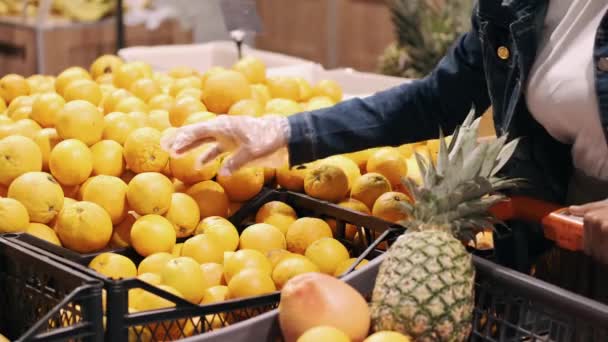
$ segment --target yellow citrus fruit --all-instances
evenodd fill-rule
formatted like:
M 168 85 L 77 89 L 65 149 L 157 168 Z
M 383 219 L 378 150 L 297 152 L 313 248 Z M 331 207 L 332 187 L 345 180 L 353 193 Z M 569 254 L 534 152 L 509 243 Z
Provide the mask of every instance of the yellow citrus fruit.
M 186 120 L 184 121 L 183 126 L 194 124 L 200 122 L 202 122 L 207 121 L 216 117 L 217 117 L 217 115 L 213 113 L 209 112 L 197 112 L 190 114 Z
M 337 265 L 336 270 L 335 270 L 333 275 L 337 277 L 341 276 L 344 272 L 345 272 L 356 262 L 357 258 L 349 258 L 351 259 L 344 260 Z M 363 259 L 355 268 L 355 270 L 358 270 L 365 266 L 369 261 L 365 259 Z
M 149 111 L 148 105 L 140 99 L 134 96 L 130 96 L 119 100 L 114 109 L 115 111 L 127 113 L 136 112 L 141 112 L 145 113 Z
M 174 303 L 166 299 L 147 291 L 140 289 L 129 290 L 129 307 L 133 309 L 136 312 L 162 309 L 174 307 Z M 178 297 L 183 298 L 181 293 L 173 287 L 165 285 L 158 285 L 158 288 L 161 289 Z M 163 329 L 159 329 L 154 335 L 164 335 L 168 333 Z M 156 328 L 156 325 L 150 325 L 145 328 Z M 162 337 L 160 340 L 164 340 Z
M 401 154 L 398 149 L 390 147 L 383 148 L 375 152 L 368 160 L 366 168 L 368 172 L 375 172 L 383 175 L 388 179 L 392 186 L 395 186 L 401 183 L 402 177 L 407 176 L 407 164 L 404 157 Z
M 176 242 L 176 236 L 172 224 L 168 220 L 161 216 L 157 215 L 146 215 L 137 219 L 133 225 L 130 233 L 131 243 L 138 254 L 145 257 L 155 253 L 165 252 L 170 253 L 172 250 Z
M 350 258 L 348 251 L 338 240 L 331 238 L 322 238 L 315 241 L 306 249 L 305 256 L 318 266 L 321 272 L 331 275 L 333 275 L 336 269 L 340 263 Z
M 173 185 L 167 177 L 159 173 L 146 172 L 137 175 L 128 183 L 127 198 L 130 207 L 136 212 L 141 215 L 153 214 L 162 215 L 167 212 L 171 204 L 171 197 L 173 193 Z
M 337 204 L 340 206 L 357 212 L 359 212 L 367 215 L 371 215 L 371 212 L 364 203 L 352 198 L 349 198 Z M 358 230 L 356 226 L 351 224 L 345 224 L 345 237 L 349 240 L 353 240 L 355 235 Z M 337 233 L 336 230 L 337 229 L 335 220 L 330 218 L 326 220 L 332 229 L 335 237 Z
M 258 102 L 262 108 L 264 108 L 267 102 L 271 100 L 271 96 L 267 86 L 263 84 L 252 84 L 251 86 L 250 84 L 251 94 L 251 99 L 252 99 Z
M 285 237 L 279 229 L 266 223 L 258 223 L 245 228 L 241 234 L 239 248 L 242 249 L 250 249 L 257 250 L 265 254 L 271 250 L 280 249 L 286 249 L 286 244 Z
M 153 285 L 158 286 L 162 284 L 162 279 L 158 273 L 143 273 L 139 274 L 139 272 L 137 278 L 149 284 Z
M 124 220 L 118 224 L 114 226 L 114 230 L 111 239 L 110 243 L 110 247 L 115 248 L 127 247 L 131 246 L 131 241 L 130 234 L 132 227 L 136 220 L 135 215 L 128 213 L 127 214 Z
M 256 100 L 250 99 L 243 99 L 233 104 L 230 108 L 228 112 L 229 115 L 239 115 L 254 116 L 254 117 L 262 115 L 263 111 L 263 107 Z
M 145 127 L 134 130 L 127 138 L 124 144 L 124 156 L 126 161 L 126 165 L 133 171 L 137 173 L 148 172 L 161 172 L 169 160 L 169 154 L 161 148 L 160 144 L 161 136 L 161 132 L 153 128 Z
M 195 76 L 189 76 L 177 79 L 171 84 L 169 90 L 169 95 L 176 97 L 181 92 L 186 89 L 202 89 L 202 81 L 199 77 Z M 195 97 L 198 98 L 200 97 Z
M 305 176 L 309 169 L 307 165 L 297 165 L 290 168 L 286 167 L 282 168 L 278 168 L 276 175 L 279 186 L 288 190 L 298 192 L 302 192 L 304 189 L 304 180 Z
M 80 67 L 70 67 L 59 74 L 55 80 L 55 89 L 57 93 L 63 96 L 65 90 L 70 83 L 76 80 L 81 80 L 83 79 L 92 80 L 92 79 L 88 72 L 84 69 Z
M 229 202 L 228 213 L 228 217 L 232 216 L 233 215 L 240 210 L 244 203 L 242 202 Z
M 36 133 L 33 139 L 39 147 L 42 154 L 42 169 L 48 172 L 49 168 L 49 162 L 51 150 L 61 141 L 56 131 L 56 129 L 52 128 L 44 128 Z
M 203 219 L 196 228 L 195 235 L 204 234 L 215 240 L 221 247 L 225 251 L 236 251 L 239 244 L 239 233 L 232 223 L 223 217 L 215 216 L 211 216 Z
M 218 263 L 201 263 L 200 267 L 205 279 L 204 287 L 208 288 L 221 285 L 226 285 L 226 283 L 223 274 L 223 268 L 222 264 Z
M 404 144 L 397 147 L 397 148 L 400 154 L 406 159 L 414 155 L 414 148 L 413 144 Z
M 103 140 L 112 140 L 122 145 L 124 144 L 127 138 L 134 130 L 138 128 L 137 124 L 133 118 L 123 113 L 119 112 L 113 112 L 108 114 L 104 117 L 104 121 Z
M 200 304 L 208 304 L 220 302 L 227 300 L 229 296 L 229 291 L 227 286 L 223 285 L 213 286 L 206 289 L 203 296 L 203 299 Z
M 156 274 L 160 275 L 162 269 L 168 261 L 172 260 L 175 258 L 172 254 L 165 252 L 160 252 L 149 255 L 142 260 L 139 264 L 137 270 L 137 274 L 140 275 L 148 273 Z
M 44 224 L 38 223 L 29 223 L 25 231 L 29 234 L 53 244 L 61 247 L 61 243 L 55 231 L 55 230 Z
M 256 250 L 242 249 L 235 252 L 224 260 L 224 276 L 227 282 L 231 281 L 232 277 L 244 270 L 251 268 L 259 270 L 269 276 L 271 275 L 272 269 L 270 262 L 265 255 Z
M 349 188 L 350 189 L 354 183 L 361 175 L 360 169 L 356 163 L 350 159 L 344 156 L 340 155 L 336 155 L 324 159 L 320 162 L 324 164 L 336 166 L 342 169 L 348 178 Z
M 229 70 L 223 67 L 215 66 L 207 70 L 201 77 L 201 80 L 204 88 L 207 79 L 211 76 L 218 73 L 227 71 Z
M 152 98 L 157 95 L 161 94 L 162 90 L 154 80 L 147 78 L 142 78 L 134 82 L 129 89 L 132 94 L 144 101 L 147 102 Z
M 122 255 L 114 253 L 102 253 L 97 256 L 89 263 L 89 267 L 101 274 L 112 279 L 118 279 L 133 278 L 137 276 L 137 269 L 134 263 L 128 258 Z
M 108 94 L 104 99 L 103 104 L 104 113 L 107 114 L 115 111 L 115 109 L 120 101 L 124 99 L 134 97 L 127 90 L 123 89 L 115 89 Z
M 377 198 L 384 193 L 389 192 L 392 190 L 389 180 L 384 176 L 378 173 L 367 173 L 358 178 L 351 189 L 351 197 L 360 201 L 365 204 L 368 208 L 372 208 Z
M 256 223 L 261 223 L 265 221 L 269 216 L 278 214 L 292 217 L 297 219 L 297 215 L 295 211 L 292 207 L 285 203 L 280 201 L 270 201 L 261 206 L 258 210 L 255 219 Z
M 15 135 L 6 137 L 0 140 L 0 183 L 7 186 L 17 177 L 27 172 L 42 171 L 42 153 L 38 145 L 32 139 L 22 136 Z
M 27 210 L 31 222 L 44 223 L 50 222 L 63 208 L 64 197 L 62 188 L 58 183 L 50 174 L 42 172 L 28 172 L 16 178 L 8 188 L 7 197 L 15 199 L 23 204 Z
M 148 126 L 156 129 L 162 132 L 162 131 L 171 126 L 169 119 L 169 112 L 165 110 L 153 110 L 148 113 Z
M 171 157 L 169 162 L 171 171 L 174 177 L 187 184 L 191 184 L 203 181 L 209 180 L 215 177 L 220 166 L 220 159 L 218 158 L 203 165 L 197 165 L 197 158 L 211 147 L 213 146 L 209 144 L 204 144 L 193 149 L 178 157 Z
M 93 78 L 97 78 L 103 75 L 113 73 L 119 66 L 123 64 L 123 62 L 121 58 L 115 55 L 106 54 L 99 57 L 91 64 L 90 69 L 90 73 Z
M 316 84 L 313 88 L 313 96 L 327 96 L 331 98 L 336 103 L 341 101 L 343 94 L 342 89 L 338 83 L 332 80 L 322 80 Z
M 114 85 L 119 88 L 130 89 L 133 83 L 138 80 L 146 77 L 145 71 L 137 65 L 131 62 L 132 63 L 125 63 L 121 65 L 113 72 L 114 80 Z
M 174 98 L 167 94 L 159 94 L 149 99 L 148 104 L 150 110 L 164 110 L 168 112 L 170 111 L 174 104 Z
M 223 187 L 219 184 L 210 180 L 197 183 L 192 186 L 185 192 L 196 201 L 199 207 L 201 218 L 212 216 L 219 216 L 226 217 L 227 215 L 229 201 L 226 193 Z
M 101 91 L 102 89 L 102 94 L 106 95 L 106 90 L 109 90 L 111 86 L 112 89 L 116 89 L 114 86 L 113 75 L 111 74 L 105 74 L 95 79 L 95 82 L 100 85 Z M 102 102 L 103 104 L 103 99 Z
M 297 220 L 289 227 L 286 235 L 287 249 L 291 252 L 303 255 L 308 247 L 314 242 L 322 238 L 332 237 L 332 233 L 331 229 L 327 223 L 321 219 L 315 218 L 305 217 Z
M 312 111 L 325 108 L 331 107 L 335 105 L 335 104 L 332 99 L 326 96 L 318 96 L 312 98 L 306 103 L 305 108 L 308 111 Z
M 68 248 L 80 253 L 88 253 L 97 251 L 102 249 L 109 243 L 112 233 L 112 224 L 109 214 L 100 206 L 91 202 L 82 201 L 64 207 L 59 214 L 56 224 L 55 229 L 64 247 Z
M 269 114 L 275 114 L 280 115 L 287 116 L 301 112 L 302 112 L 302 107 L 298 103 L 293 100 L 280 98 L 274 98 L 266 103 L 264 111 Z
M 251 98 L 251 90 L 248 79 L 237 71 L 228 70 L 214 73 L 209 76 L 205 81 L 203 89 L 203 100 L 209 111 L 216 113 L 226 113 L 233 104 L 243 99 Z
M 36 97 L 32 96 L 23 95 L 15 98 L 9 105 L 6 111 L 6 115 L 10 117 L 11 119 L 16 120 L 24 118 L 19 115 L 13 114 L 18 110 L 24 108 L 30 108 L 25 110 L 30 112 Z
M 279 76 L 277 77 L 271 77 L 267 78 L 266 84 L 269 90 L 272 97 L 277 98 L 288 99 L 294 101 L 298 101 L 300 98 L 300 86 L 298 82 L 295 78 L 283 76 Z
M 190 67 L 184 66 L 175 66 L 177 67 L 173 67 L 169 70 L 168 75 L 173 78 L 182 78 L 190 76 L 195 76 L 199 73 L 196 70 Z
M 173 249 L 171 254 L 175 257 L 177 257 L 181 256 L 181 250 L 183 247 L 183 243 L 176 243 L 176 244 Z
M 209 263 L 207 262 L 221 263 L 223 259 L 223 253 L 224 251 L 218 240 L 205 234 L 201 234 L 191 237 L 185 241 L 180 255 L 193 258 L 195 260 L 200 263 Z
M 228 289 L 231 299 L 251 297 L 271 293 L 277 290 L 275 285 L 270 275 L 263 271 L 257 269 L 249 268 L 241 271 L 232 277 L 228 284 Z
M 300 93 L 299 101 L 303 102 L 308 100 L 312 97 L 313 93 L 311 84 L 305 79 L 301 77 L 300 77 L 295 78 L 295 79 L 299 86 L 299 95 Z
M 29 221 L 29 215 L 25 206 L 15 199 L 9 198 L 0 198 L 0 233 L 21 232 L 25 231 L 28 227 Z
M 74 139 L 69 139 L 61 142 L 56 145 L 51 152 L 49 162 L 49 168 L 54 177 L 63 185 L 71 186 L 80 184 L 87 180 L 91 174 L 93 166 L 92 154 L 89 148 L 81 141 Z
M 167 262 L 161 271 L 162 283 L 173 287 L 183 294 L 185 299 L 193 303 L 198 304 L 202 300 L 205 288 L 200 285 L 205 283 L 205 281 L 199 264 L 194 259 L 187 257 L 178 257 Z
M 18 121 L 24 119 L 29 119 L 31 115 L 32 106 L 27 106 L 25 107 L 20 107 L 13 111 L 9 114 L 9 118 L 15 121 Z
M 284 249 L 277 249 L 269 251 L 266 255 L 267 257 L 270 262 L 272 268 L 274 271 L 274 269 L 278 263 L 286 258 L 291 257 L 296 255 L 302 257 L 301 255 L 295 254 L 288 251 Z
M 82 199 L 100 205 L 109 215 L 114 225 L 118 224 L 124 220 L 127 214 L 126 192 L 128 187 L 126 183 L 119 178 L 112 176 L 100 175 L 91 178 L 83 192 Z
M 4 99 L 5 102 L 9 103 L 19 96 L 28 95 L 30 92 L 29 86 L 25 78 L 19 75 L 13 74 L 9 74 L 4 76 L 0 80 L 0 97 Z
M 264 83 L 266 76 L 266 67 L 263 61 L 255 57 L 251 56 L 246 56 L 238 61 L 233 67 L 233 69 L 243 74 L 251 84 Z
M 202 90 L 197 88 L 187 88 L 180 90 L 174 98 L 178 99 L 182 97 L 191 97 L 202 101 Z
M 412 340 L 410 337 L 394 331 L 380 331 L 374 333 L 365 339 L 364 342 L 411 342 Z
M 54 127 L 57 115 L 62 108 L 65 104 L 65 100 L 59 95 L 53 92 L 54 93 L 45 93 L 41 94 L 33 101 L 32 108 L 30 116 L 35 121 L 43 127 Z
M 283 234 L 284 235 L 286 235 L 289 227 L 297 218 L 292 216 L 289 216 L 281 214 L 272 214 L 264 219 L 263 223 L 266 223 L 271 225 L 279 229 Z
M 59 135 L 62 139 L 77 139 L 90 146 L 101 140 L 104 128 L 104 122 L 103 114 L 92 104 L 86 101 L 80 100 L 75 100 L 67 103 L 58 113 L 56 119 L 56 128 Z
M 422 174 L 419 168 L 415 157 L 413 156 L 407 158 L 406 161 L 408 172 L 407 177 L 413 180 L 416 184 L 420 185 L 423 184 Z
M 0 99 L 0 113 L 2 113 L 7 109 L 7 105 L 5 101 L 1 96 Z
M 233 201 L 242 202 L 246 201 L 252 198 L 262 190 L 264 183 L 264 175 L 263 168 L 257 167 L 244 167 L 234 172 L 230 175 L 218 175 L 217 178 L 218 183 L 225 189 L 229 199 Z
M 337 202 L 343 199 L 347 195 L 349 188 L 349 180 L 345 173 L 341 168 L 331 165 L 320 163 L 320 164 L 313 166 L 306 174 L 304 181 L 304 191 L 309 195 L 316 198 L 332 202 Z
M 272 183 L 275 178 L 276 174 L 276 170 L 277 169 L 273 168 L 264 167 L 264 184 L 267 185 L 273 184 Z
M 282 260 L 277 263 L 273 270 L 272 278 L 278 289 L 282 289 L 283 287 L 289 280 L 298 275 L 311 272 L 321 272 L 318 266 L 307 258 L 298 254 L 293 255 L 284 257 Z
M 35 94 L 44 93 L 55 92 L 55 87 L 54 85 L 55 81 L 54 77 L 50 76 L 44 76 L 39 74 L 37 75 L 33 75 L 27 78 L 26 80 L 28 84 L 29 88 L 30 94 Z
M 191 97 L 183 97 L 176 100 L 169 112 L 169 120 L 172 125 L 176 127 L 182 126 L 188 117 L 190 115 L 197 112 L 205 112 L 207 109 L 205 105 L 199 100 L 195 98 Z
M 403 203 L 410 203 L 410 200 L 407 195 L 399 192 L 387 192 L 378 197 L 373 206 L 372 212 L 373 216 L 375 216 L 387 221 L 394 223 L 398 223 L 400 221 L 405 220 L 408 216 L 403 210 Z
M 99 86 L 96 82 L 89 80 L 75 80 L 68 85 L 65 89 L 64 94 L 64 98 L 66 102 L 77 100 L 83 100 L 89 102 L 95 106 L 99 106 L 101 102 L 102 98 L 102 94 L 101 90 Z
M 298 338 L 296 342 L 314 342 L 321 341 L 344 342 L 351 342 L 350 338 L 347 334 L 340 330 L 334 327 L 330 326 L 318 326 L 308 330 Z
M 93 145 L 90 149 L 92 154 L 93 168 L 92 175 L 105 175 L 119 177 L 123 174 L 125 168 L 125 164 L 123 156 L 123 147 L 118 142 L 111 140 L 103 140 Z
M 173 193 L 170 207 L 164 216 L 173 224 L 178 238 L 185 237 L 192 235 L 198 224 L 200 219 L 200 214 L 197 202 L 185 193 Z

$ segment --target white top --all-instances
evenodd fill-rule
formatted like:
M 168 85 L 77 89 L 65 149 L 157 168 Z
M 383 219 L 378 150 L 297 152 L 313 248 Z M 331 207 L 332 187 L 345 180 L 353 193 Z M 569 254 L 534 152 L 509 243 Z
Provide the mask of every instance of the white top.
M 545 22 L 545 29 L 534 66 L 531 71 L 526 94 L 527 105 L 534 118 L 545 127 L 551 136 L 564 143 L 573 145 L 572 151 L 574 166 L 589 176 L 608 181 L 608 146 L 601 126 L 595 83 L 593 53 L 596 32 L 601 20 L 608 9 L 608 0 L 551 0 Z

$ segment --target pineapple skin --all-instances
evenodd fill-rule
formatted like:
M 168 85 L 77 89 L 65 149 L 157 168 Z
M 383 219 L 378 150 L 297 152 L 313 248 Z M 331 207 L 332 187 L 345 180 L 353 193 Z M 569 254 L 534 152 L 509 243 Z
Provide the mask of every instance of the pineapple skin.
M 371 313 L 373 331 L 397 331 L 413 337 L 417 341 L 465 341 L 471 332 L 474 303 L 474 284 L 475 272 L 472 262 L 472 258 L 461 242 L 445 231 L 431 230 L 404 233 L 390 248 L 380 268 L 372 296 Z

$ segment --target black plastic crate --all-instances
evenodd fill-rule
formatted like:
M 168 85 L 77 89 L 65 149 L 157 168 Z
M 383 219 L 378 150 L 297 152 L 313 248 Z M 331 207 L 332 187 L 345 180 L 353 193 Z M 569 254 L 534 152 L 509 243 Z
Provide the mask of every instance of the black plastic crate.
M 149 341 L 174 340 L 200 334 L 257 316 L 277 308 L 280 297 L 280 292 L 249 298 L 226 301 L 221 303 L 206 305 L 195 305 L 137 279 L 113 280 L 102 276 L 86 266 L 97 253 L 84 256 L 55 246 L 27 234 L 13 234 L 12 238 L 15 242 L 55 259 L 103 281 L 106 292 L 107 322 L 106 341 Z M 229 219 L 240 232 L 250 224 L 258 209 L 267 202 L 278 200 L 291 205 L 300 217 L 306 216 L 324 218 L 336 219 L 337 237 L 349 250 L 351 257 L 374 258 L 383 252 L 376 247 L 380 241 L 395 237 L 402 229 L 392 229 L 390 223 L 301 194 L 278 190 L 264 189 L 261 193 L 245 205 Z M 138 288 L 151 292 L 176 304 L 174 308 L 152 311 L 133 313 L 128 313 L 128 291 Z M 342 238 L 344 234 L 344 228 L 347 223 L 355 225 L 361 233 L 367 236 L 381 236 L 376 241 L 369 243 L 365 241 L 356 245 Z M 114 252 L 127 256 L 138 263 L 142 258 L 131 248 Z M 351 273 L 355 274 L 360 271 L 351 271 L 354 266 L 344 274 Z
M 102 297 L 102 281 L 72 269 L 65 265 L 0 236 L 0 332 L 11 340 L 24 341 L 101 341 L 103 336 Z

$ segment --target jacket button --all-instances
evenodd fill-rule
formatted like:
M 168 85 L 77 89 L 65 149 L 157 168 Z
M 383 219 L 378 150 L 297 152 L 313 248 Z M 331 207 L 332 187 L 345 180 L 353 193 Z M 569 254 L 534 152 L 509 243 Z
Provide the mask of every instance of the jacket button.
M 603 57 L 599 58 L 597 66 L 601 71 L 608 71 L 608 57 Z
M 497 54 L 500 59 L 505 60 L 509 59 L 510 55 L 510 52 L 508 48 L 504 46 L 500 46 L 497 50 Z

